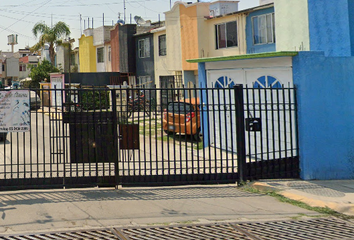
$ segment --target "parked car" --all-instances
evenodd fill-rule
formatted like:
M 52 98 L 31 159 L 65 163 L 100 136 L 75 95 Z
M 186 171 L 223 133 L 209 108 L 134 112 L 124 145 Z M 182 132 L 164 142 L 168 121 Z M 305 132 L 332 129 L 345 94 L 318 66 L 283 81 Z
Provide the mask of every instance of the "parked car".
M 170 102 L 167 107 L 164 111 L 163 116 L 163 129 L 165 133 L 170 134 L 175 134 L 190 135 L 195 139 L 193 140 L 199 141 L 200 137 L 200 112 L 199 105 L 200 103 L 198 98 L 193 98 L 189 99 L 185 99 L 177 102 Z
M 41 100 L 37 93 L 36 92 L 31 90 L 30 93 L 30 109 L 32 110 L 39 109 L 41 106 Z

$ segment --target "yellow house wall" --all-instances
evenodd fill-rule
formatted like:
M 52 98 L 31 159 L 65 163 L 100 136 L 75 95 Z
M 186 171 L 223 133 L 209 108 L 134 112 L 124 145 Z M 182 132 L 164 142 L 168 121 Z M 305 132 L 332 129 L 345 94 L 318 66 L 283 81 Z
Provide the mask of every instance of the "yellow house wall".
M 204 52 L 205 57 L 212 57 L 227 56 L 242 55 L 247 53 L 246 36 L 246 15 L 242 14 L 233 15 L 207 20 L 208 31 L 200 33 L 201 39 L 208 39 L 208 48 Z M 231 21 L 237 21 L 238 45 L 237 47 L 232 47 L 226 48 L 216 49 L 215 25 L 223 23 L 230 22 Z
M 162 31 L 155 33 L 153 39 L 155 48 L 154 46 L 154 63 L 155 79 L 155 83 L 158 88 L 160 87 L 160 81 L 159 77 L 162 76 L 167 76 L 174 75 L 174 73 L 173 72 L 168 70 L 167 59 L 167 57 L 169 53 L 169 49 L 167 48 L 166 47 L 167 53 L 165 56 L 159 56 L 159 47 L 158 37 L 162 35 L 166 34 L 166 30 L 164 31 Z M 168 37 L 167 34 L 166 37 Z
M 308 51 L 310 50 L 309 29 L 308 14 L 308 7 L 307 0 L 286 1 L 282 0 L 274 0 L 275 8 L 275 19 L 276 45 L 276 51 L 297 51 L 301 50 Z M 281 21 L 277 21 L 277 19 L 281 19 Z
M 97 71 L 96 66 L 96 49 L 93 45 L 93 38 L 92 36 L 88 36 L 82 35 L 80 39 L 79 40 L 79 54 L 80 68 L 80 72 L 95 72 Z
M 168 70 L 171 71 L 181 71 L 182 69 L 181 39 L 181 35 L 180 31 L 181 27 L 179 18 L 180 14 L 178 5 L 174 5 L 174 7 L 169 11 L 165 13 L 166 34 L 167 36 L 166 40 L 167 44 L 166 43 L 167 49 L 167 62 Z

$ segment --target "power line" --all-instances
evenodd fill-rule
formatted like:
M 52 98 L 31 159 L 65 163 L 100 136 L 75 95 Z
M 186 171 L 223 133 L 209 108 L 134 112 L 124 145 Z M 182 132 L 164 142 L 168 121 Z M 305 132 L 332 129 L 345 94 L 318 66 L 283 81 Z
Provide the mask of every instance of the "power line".
M 24 17 L 17 21 L 12 24 L 5 29 L 2 30 L 1 32 L 2 32 L 8 29 L 12 26 L 14 25 L 21 20 L 22 20 L 28 16 L 29 14 L 33 13 L 33 12 L 38 10 L 44 6 L 48 3 L 52 1 L 53 0 L 49 0 L 46 2 L 41 6 L 37 8 L 28 14 L 24 16 Z

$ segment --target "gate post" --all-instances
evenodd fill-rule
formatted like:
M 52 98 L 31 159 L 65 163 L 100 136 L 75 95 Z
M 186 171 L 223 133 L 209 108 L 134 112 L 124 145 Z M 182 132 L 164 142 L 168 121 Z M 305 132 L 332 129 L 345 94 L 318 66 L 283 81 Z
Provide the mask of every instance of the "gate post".
M 237 84 L 234 86 L 235 94 L 235 102 L 236 124 L 236 131 L 237 139 L 236 137 L 237 147 L 237 161 L 238 165 L 239 183 L 243 182 L 244 180 L 244 173 L 246 162 L 246 156 L 245 135 L 244 110 L 244 106 L 243 85 L 241 84 Z
M 116 93 L 116 89 L 111 89 L 111 96 L 113 119 L 113 142 L 114 146 L 115 172 L 115 187 L 117 190 L 119 183 L 119 166 L 118 157 L 119 153 L 118 146 L 118 135 L 117 128 L 118 124 L 117 117 L 117 106 Z

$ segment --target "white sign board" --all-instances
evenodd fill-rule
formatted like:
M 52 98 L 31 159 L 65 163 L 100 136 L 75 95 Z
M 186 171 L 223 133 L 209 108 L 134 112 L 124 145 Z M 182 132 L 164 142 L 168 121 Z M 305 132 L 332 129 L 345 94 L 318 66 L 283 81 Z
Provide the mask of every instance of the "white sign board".
M 0 91 L 0 132 L 25 132 L 30 131 L 30 107 L 29 98 L 30 94 L 28 90 L 12 90 L 10 91 Z

